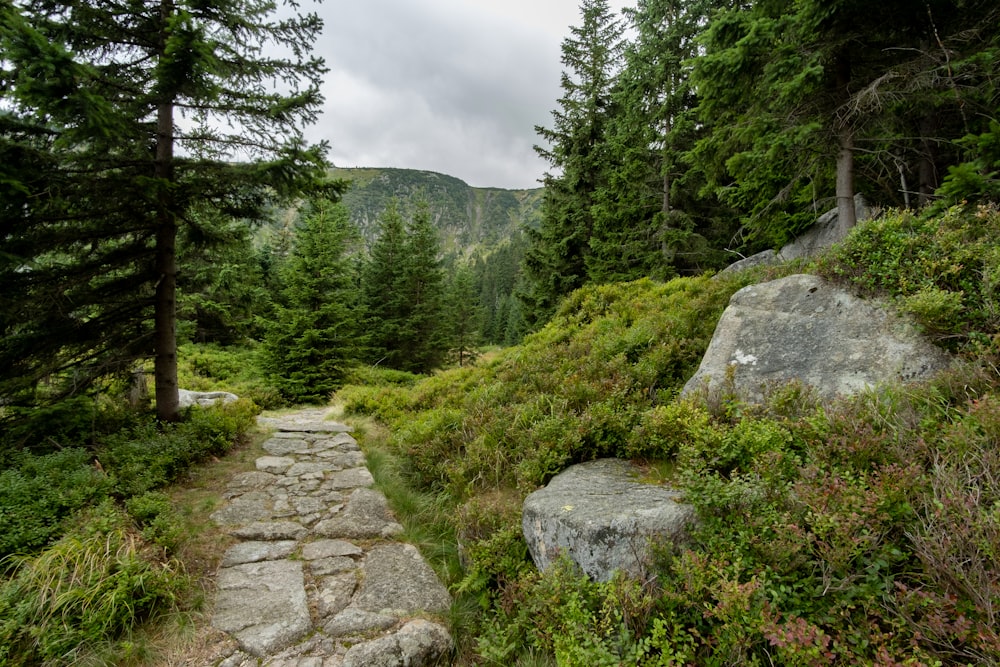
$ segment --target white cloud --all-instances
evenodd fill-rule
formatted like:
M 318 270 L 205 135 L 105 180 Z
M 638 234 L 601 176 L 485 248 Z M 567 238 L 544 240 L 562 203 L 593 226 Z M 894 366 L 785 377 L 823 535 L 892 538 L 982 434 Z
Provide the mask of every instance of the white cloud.
M 366 0 L 355 3 L 323 3 L 314 8 L 325 17 L 326 27 L 316 50 L 331 69 L 325 82 L 325 112 L 317 124 L 306 131 L 311 140 L 329 140 L 332 160 L 339 166 L 397 167 L 433 170 L 456 176 L 474 185 L 517 188 L 534 187 L 548 166 L 531 149 L 538 140 L 534 125 L 548 125 L 560 94 L 560 43 L 580 17 L 576 0 Z

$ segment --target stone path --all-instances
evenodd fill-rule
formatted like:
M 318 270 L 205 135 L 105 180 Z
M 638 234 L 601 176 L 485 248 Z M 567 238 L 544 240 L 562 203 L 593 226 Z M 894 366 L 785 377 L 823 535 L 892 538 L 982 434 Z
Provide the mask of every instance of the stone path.
M 325 420 L 326 409 L 309 409 L 274 418 L 259 418 L 263 427 L 276 429 L 262 447 L 270 454 L 256 460 L 256 471 L 234 476 L 227 489 L 227 504 L 212 514 L 212 519 L 241 541 L 225 551 L 218 574 L 213 626 L 233 636 L 241 648 L 220 663 L 220 667 L 272 666 L 277 667 L 414 667 L 447 664 L 453 645 L 447 630 L 433 619 L 446 613 L 452 599 L 416 548 L 393 539 L 402 531 L 382 494 L 370 488 L 374 483 L 362 453 L 347 426 Z

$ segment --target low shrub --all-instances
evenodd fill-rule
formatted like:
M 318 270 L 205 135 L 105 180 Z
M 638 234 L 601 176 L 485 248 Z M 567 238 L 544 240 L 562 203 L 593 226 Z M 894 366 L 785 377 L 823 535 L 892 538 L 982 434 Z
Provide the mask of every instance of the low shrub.
M 178 562 L 162 559 L 157 550 L 150 549 L 122 512 L 106 502 L 81 518 L 76 528 L 35 557 L 6 559 L 7 569 L 13 569 L 12 575 L 0 584 L 0 665 L 74 664 L 98 646 L 106 655 L 109 645 L 118 645 L 123 654 L 129 651 L 128 635 L 135 626 L 161 610 L 172 606 L 188 583 Z
M 984 345 L 994 354 L 998 351 L 996 337 L 1000 332 L 1000 251 L 996 242 L 1000 235 L 1000 209 L 994 203 L 973 208 L 954 207 L 938 215 L 918 215 L 909 211 L 895 212 L 857 226 L 845 241 L 819 263 L 819 271 L 828 278 L 844 281 L 866 294 L 887 296 L 894 300 L 944 346 L 971 354 L 982 354 Z
M 41 548 L 63 532 L 67 518 L 87 506 L 106 497 L 111 487 L 109 480 L 92 464 L 92 453 L 80 448 L 71 448 L 50 454 L 39 456 L 24 452 L 14 459 L 12 466 L 0 472 L 0 557 Z
M 257 347 L 250 342 L 237 346 L 223 346 L 215 344 L 185 344 L 178 347 L 178 380 L 181 387 L 195 391 L 229 391 L 249 400 L 264 409 L 274 409 L 286 407 L 287 403 L 276 387 L 269 384 L 259 362 Z
M 233 403 L 207 408 L 194 407 L 189 410 L 184 421 L 176 424 L 158 425 L 150 423 L 106 438 L 102 443 L 98 455 L 112 482 L 115 493 L 122 498 L 141 495 L 173 481 L 193 464 L 212 456 L 222 455 L 252 427 L 257 407 L 245 398 Z

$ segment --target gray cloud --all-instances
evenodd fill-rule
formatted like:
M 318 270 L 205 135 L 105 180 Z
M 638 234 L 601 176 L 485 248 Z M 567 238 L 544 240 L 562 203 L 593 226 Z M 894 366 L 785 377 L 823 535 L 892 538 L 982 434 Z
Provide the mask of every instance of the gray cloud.
M 533 151 L 535 124 L 549 125 L 560 93 L 560 43 L 580 17 L 576 0 L 365 0 L 354 3 L 335 3 L 328 1 L 314 8 L 325 18 L 325 30 L 316 50 L 330 69 L 324 90 L 326 102 L 322 119 L 306 131 L 309 139 L 330 141 L 332 161 L 339 166 L 398 167 L 438 171 L 461 178 L 473 185 L 516 188 L 536 187 L 547 166 Z

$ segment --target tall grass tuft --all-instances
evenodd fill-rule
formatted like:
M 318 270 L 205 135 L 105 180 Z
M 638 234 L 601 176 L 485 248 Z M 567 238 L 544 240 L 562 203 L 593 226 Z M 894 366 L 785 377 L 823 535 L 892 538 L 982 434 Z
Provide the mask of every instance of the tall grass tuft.
M 150 547 L 123 513 L 107 501 L 90 513 L 79 529 L 64 536 L 35 557 L 8 557 L 5 564 L 14 571 L 0 586 L 0 664 L 12 666 L 74 664 L 96 649 L 108 655 L 110 648 L 117 647 L 123 655 L 134 653 L 135 648 L 128 638 L 133 628 L 159 611 L 173 606 L 186 586 L 187 578 L 178 561 L 163 559 L 162 550 Z

